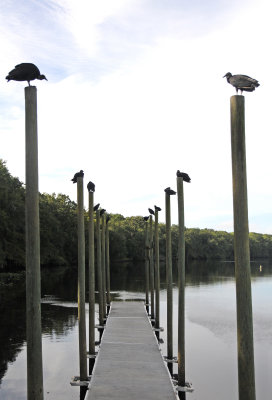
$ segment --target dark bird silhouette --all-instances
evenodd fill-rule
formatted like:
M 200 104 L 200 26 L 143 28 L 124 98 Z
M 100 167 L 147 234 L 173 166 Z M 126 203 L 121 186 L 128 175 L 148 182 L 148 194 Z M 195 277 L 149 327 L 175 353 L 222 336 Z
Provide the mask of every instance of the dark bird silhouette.
M 100 212 L 100 216 L 101 216 L 105 213 L 106 209 L 101 209 Z
M 95 192 L 95 184 L 93 182 L 89 181 L 87 185 L 87 188 L 89 192 Z
M 106 224 L 109 222 L 110 218 L 109 214 L 108 216 L 107 214 L 106 220 Z
M 97 211 L 100 205 L 100 203 L 96 204 L 93 208 L 93 211 Z
M 9 83 L 10 80 L 19 81 L 27 81 L 29 86 L 31 86 L 29 82 L 36 79 L 43 80 L 47 80 L 48 79 L 44 76 L 46 75 L 41 75 L 39 69 L 34 64 L 30 63 L 23 63 L 16 65 L 14 69 L 10 71 L 6 78 Z
M 161 211 L 161 208 L 155 205 L 154 207 L 156 211 Z
M 80 172 L 75 173 L 74 177 L 70 180 L 74 183 L 78 182 L 77 181 L 77 178 L 80 177 L 84 177 L 84 173 L 83 170 L 78 171 Z
M 144 221 L 148 221 L 149 220 L 149 216 L 145 216 L 144 218 L 143 216 Z
M 250 92 L 254 91 L 256 87 L 260 86 L 259 82 L 257 80 L 245 75 L 237 74 L 239 75 L 233 75 L 229 72 L 225 74 L 223 78 L 226 77 L 228 83 L 235 87 L 236 91 L 237 94 L 239 89 L 240 90 L 242 95 L 242 91 L 246 91 Z
M 155 215 L 155 212 L 150 208 L 148 208 L 148 210 L 151 215 Z
M 167 187 L 164 191 L 169 195 L 174 195 L 177 193 L 169 187 Z
M 191 181 L 191 179 L 187 173 L 182 172 L 181 173 L 178 169 L 176 174 L 178 178 L 179 177 L 182 177 L 183 179 L 183 181 L 190 183 Z

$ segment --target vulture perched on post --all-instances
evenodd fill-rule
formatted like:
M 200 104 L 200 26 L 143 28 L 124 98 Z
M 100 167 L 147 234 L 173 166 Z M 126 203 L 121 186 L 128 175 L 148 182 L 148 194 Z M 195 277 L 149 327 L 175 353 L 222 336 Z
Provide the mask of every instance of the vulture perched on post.
M 151 215 L 155 215 L 154 211 L 150 208 L 148 208 L 148 210 Z
M 78 182 L 77 181 L 77 178 L 80 177 L 84 177 L 84 173 L 83 170 L 78 171 L 80 172 L 75 173 L 74 177 L 70 180 L 74 183 Z
M 89 181 L 87 185 L 87 188 L 89 192 L 95 192 L 95 184 L 93 182 Z
M 107 215 L 106 220 L 106 225 L 108 223 L 110 219 L 110 215 Z
M 101 216 L 105 213 L 106 209 L 101 209 L 100 212 L 100 216 Z
M 144 218 L 143 216 L 144 221 L 148 221 L 149 220 L 149 216 L 145 216 Z
M 155 205 L 154 207 L 156 211 L 161 211 L 161 208 Z
M 100 205 L 100 203 L 96 204 L 93 208 L 93 211 L 97 211 Z
M 169 187 L 167 187 L 164 191 L 169 195 L 174 195 L 177 193 Z
M 191 179 L 187 173 L 181 172 L 178 170 L 176 174 L 178 178 L 179 177 L 182 177 L 183 179 L 183 181 L 190 183 Z
M 41 80 L 46 80 L 48 79 L 44 76 L 46 75 L 41 75 L 39 69 L 34 64 L 30 63 L 23 63 L 16 65 L 14 69 L 10 71 L 6 78 L 9 83 L 10 80 L 19 81 L 27 81 L 29 86 L 31 86 L 29 82 L 36 79 Z
M 238 75 L 233 75 L 229 72 L 225 74 L 223 78 L 226 77 L 228 83 L 235 87 L 236 91 L 237 95 L 238 94 L 238 90 L 240 90 L 242 95 L 243 91 L 246 91 L 251 92 L 255 90 L 255 88 L 259 86 L 259 82 L 257 80 L 250 77 L 246 75 L 236 74 Z

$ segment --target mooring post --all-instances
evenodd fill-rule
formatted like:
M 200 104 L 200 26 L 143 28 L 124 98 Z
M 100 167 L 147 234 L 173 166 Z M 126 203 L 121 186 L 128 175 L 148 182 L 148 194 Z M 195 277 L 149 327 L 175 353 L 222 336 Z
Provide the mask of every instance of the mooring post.
M 26 196 L 25 200 L 26 230 L 26 327 L 27 349 L 27 400 L 43 400 L 43 376 L 42 353 L 41 320 L 41 300 L 40 255 L 39 204 L 38 171 L 38 145 L 37 122 L 37 90 L 35 86 L 30 86 L 25 88 L 25 149 L 26 181 Z
M 152 325 L 154 325 L 155 319 L 155 309 L 154 288 L 154 264 L 153 243 L 153 220 L 152 215 L 150 215 L 149 220 L 149 261 L 150 281 L 150 288 L 151 308 L 151 321 Z
M 172 289 L 173 291 L 172 278 L 172 255 L 171 232 L 171 219 L 170 200 L 170 196 L 169 191 L 165 191 L 165 199 L 166 221 L 166 269 L 167 291 L 167 359 L 169 360 L 168 364 L 168 368 L 171 375 L 173 374 L 173 362 L 171 362 L 173 360 L 173 296 Z
M 88 226 L 89 240 L 89 358 L 89 373 L 91 376 L 95 360 L 95 281 L 94 250 L 94 214 L 93 210 L 94 204 L 94 193 L 89 190 L 89 222 Z
M 179 291 L 178 302 L 178 386 L 185 387 L 185 245 L 184 222 L 184 201 L 183 182 L 183 178 L 177 176 L 177 187 L 178 209 L 179 234 L 178 239 L 178 287 Z M 179 392 L 179 399 L 186 400 L 186 392 Z
M 100 341 L 103 331 L 104 324 L 103 303 L 103 289 L 102 282 L 101 261 L 101 242 L 100 221 L 100 210 L 96 210 L 96 234 L 97 256 L 97 279 L 99 298 L 99 323 Z
M 148 225 L 148 220 L 145 220 L 145 284 L 146 299 L 145 301 L 146 305 L 146 309 L 148 316 L 149 314 L 149 271 L 149 244 Z
M 155 306 L 155 321 L 156 335 L 159 340 L 160 333 L 159 328 L 160 330 L 160 268 L 159 264 L 160 260 L 159 251 L 159 240 L 158 219 L 158 215 L 159 209 L 155 205 L 155 224 L 154 228 L 155 244 L 155 299 L 156 297 Z
M 109 313 L 110 309 L 111 300 L 110 289 L 110 263 L 109 244 L 109 224 L 110 216 L 107 216 L 106 221 L 106 282 L 107 300 L 107 314 Z
M 255 400 L 255 383 L 254 360 L 253 328 L 252 315 L 251 281 L 250 262 L 249 239 L 247 189 L 246 164 L 245 131 L 245 120 L 244 97 L 239 95 L 231 96 L 231 136 L 232 158 L 233 194 L 234 226 L 234 245 L 235 265 L 236 287 L 237 325 L 238 363 L 239 400 Z
M 80 381 L 86 381 L 88 376 L 87 371 L 87 359 L 86 336 L 86 327 L 85 304 L 85 242 L 84 219 L 84 208 L 83 185 L 83 177 L 81 176 L 77 178 L 77 197 L 78 225 L 78 310 L 79 332 L 79 348 L 80 370 Z
M 105 214 L 103 213 L 101 217 L 102 221 L 101 236 L 101 262 L 102 278 L 102 282 L 103 300 L 103 313 L 104 323 L 106 320 L 106 256 L 105 237 Z

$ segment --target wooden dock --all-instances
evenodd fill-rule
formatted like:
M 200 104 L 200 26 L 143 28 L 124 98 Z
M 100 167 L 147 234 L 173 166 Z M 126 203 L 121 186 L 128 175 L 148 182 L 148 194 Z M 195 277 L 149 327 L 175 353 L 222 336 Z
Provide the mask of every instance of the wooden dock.
M 155 336 L 144 307 L 144 304 L 140 302 L 113 302 L 102 339 L 100 348 L 86 397 L 86 400 L 106 400 L 104 399 L 119 400 L 127 399 L 134 400 L 176 400 L 177 398 L 169 373 L 165 364 Z

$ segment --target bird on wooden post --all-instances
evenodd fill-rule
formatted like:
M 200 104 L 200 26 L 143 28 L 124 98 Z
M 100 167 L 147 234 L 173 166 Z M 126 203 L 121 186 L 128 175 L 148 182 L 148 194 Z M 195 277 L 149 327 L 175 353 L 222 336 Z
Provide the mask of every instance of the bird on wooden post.
M 40 74 L 38 67 L 31 63 L 22 63 L 17 65 L 16 65 L 14 69 L 10 71 L 6 77 L 7 81 L 9 82 L 10 80 L 19 81 L 27 81 L 29 86 L 31 86 L 29 82 L 36 79 L 41 80 L 46 80 L 48 79 L 44 75 Z
M 89 181 L 87 185 L 87 188 L 89 192 L 95 192 L 95 184 L 93 182 Z
M 148 208 L 148 210 L 151 215 L 155 215 L 154 211 L 152 210 L 154 209 Z
M 101 216 L 105 213 L 106 209 L 101 209 L 100 212 L 100 216 Z
M 75 173 L 74 177 L 70 180 L 74 183 L 77 183 L 77 178 L 80 177 L 84 177 L 84 173 L 83 170 L 78 171 L 80 172 Z
M 161 208 L 155 205 L 154 204 L 155 211 L 161 211 Z
M 148 221 L 149 220 L 149 216 L 145 216 L 144 218 L 143 216 L 144 221 Z
M 169 195 L 174 195 L 177 193 L 169 187 L 167 187 L 164 191 Z
M 109 222 L 111 218 L 110 219 L 110 215 L 107 215 L 106 220 L 106 224 L 108 224 L 108 222 Z
M 226 77 L 228 83 L 235 87 L 236 91 L 237 95 L 238 94 L 238 90 L 240 90 L 242 95 L 243 91 L 246 91 L 251 92 L 255 90 L 256 87 L 260 86 L 259 82 L 255 79 L 252 78 L 246 75 L 236 74 L 238 75 L 233 75 L 229 72 L 222 77 Z
M 176 174 L 178 178 L 179 177 L 182 177 L 183 179 L 183 181 L 190 183 L 191 181 L 191 179 L 187 173 L 182 172 L 181 173 L 178 169 Z
M 96 204 L 93 208 L 93 211 L 97 211 L 100 205 L 100 203 Z

